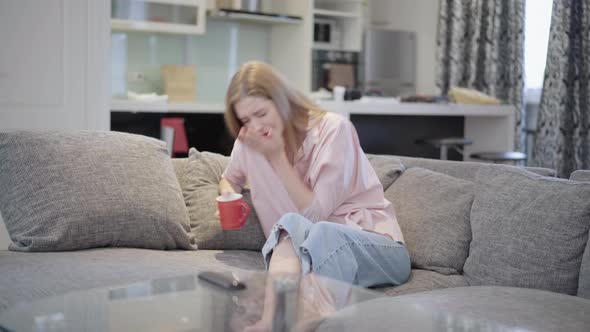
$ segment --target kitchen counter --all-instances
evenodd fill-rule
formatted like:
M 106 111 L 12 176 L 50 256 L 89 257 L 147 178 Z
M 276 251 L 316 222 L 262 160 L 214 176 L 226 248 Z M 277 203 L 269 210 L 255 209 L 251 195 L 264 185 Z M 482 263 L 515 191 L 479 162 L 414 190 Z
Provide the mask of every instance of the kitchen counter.
M 326 110 L 339 113 L 352 120 L 356 127 L 362 120 L 365 125 L 370 121 L 370 127 L 392 133 L 387 135 L 403 134 L 395 126 L 396 116 L 399 116 L 399 121 L 412 117 L 425 117 L 423 122 L 419 118 L 412 124 L 433 123 L 432 117 L 441 117 L 440 122 L 434 121 L 440 127 L 445 126 L 445 120 L 459 117 L 463 119 L 463 136 L 473 140 L 473 144 L 465 147 L 465 155 L 475 152 L 502 151 L 514 151 L 514 133 L 516 113 L 515 107 L 507 105 L 436 104 L 426 103 L 398 103 L 391 101 L 376 101 L 366 102 L 354 101 L 350 102 L 318 101 L 319 105 Z M 204 114 L 223 114 L 225 107 L 223 103 L 174 103 L 150 102 L 123 100 L 112 100 L 111 107 L 111 112 L 152 113 L 169 113 L 193 115 Z M 439 136 L 435 131 L 426 131 L 426 135 Z M 464 160 L 470 160 L 466 156 Z M 380 138 L 386 140 L 386 137 Z
M 140 101 L 117 99 L 113 99 L 111 102 L 111 111 L 120 112 L 127 112 L 160 113 L 218 113 L 222 114 L 225 110 L 225 105 L 222 103 L 176 103 L 158 102 Z
M 441 133 L 431 132 L 423 128 L 428 123 L 432 127 L 449 125 L 446 119 L 457 118 L 463 118 L 463 136 L 473 141 L 473 145 L 464 146 L 464 160 L 470 160 L 469 155 L 475 152 L 505 152 L 514 150 L 514 137 L 516 118 L 516 107 L 509 105 L 478 105 L 456 104 L 400 103 L 391 101 L 359 102 L 361 101 L 346 102 L 320 101 L 319 105 L 326 110 L 339 113 L 351 119 L 356 127 L 362 120 L 364 128 L 356 128 L 363 131 L 366 139 L 373 132 L 378 135 L 389 130 L 390 136 L 411 134 L 424 132 L 425 136 L 439 137 Z M 424 117 L 423 121 L 417 120 L 408 123 L 408 117 Z M 404 123 L 420 124 L 414 125 L 410 128 L 400 128 Z M 372 142 L 374 146 L 388 145 L 385 139 L 383 143 Z M 374 118 L 371 125 L 367 127 L 368 118 Z M 411 140 L 404 145 L 413 144 Z M 439 121 L 435 120 L 440 117 Z
M 467 116 L 500 117 L 507 117 L 513 115 L 514 107 L 507 105 L 479 105 L 457 104 L 411 103 L 379 102 L 359 102 L 357 101 L 347 102 L 321 101 L 317 103 L 324 109 L 335 112 L 345 114 L 397 115 L 450 116 Z
M 483 105 L 449 104 L 415 103 L 371 102 L 346 101 L 344 102 L 326 101 L 319 101 L 318 104 L 323 108 L 329 111 L 336 112 L 344 115 L 353 114 L 382 115 L 453 116 L 459 116 L 506 117 L 513 116 L 514 107 L 506 105 Z M 111 101 L 111 111 L 130 112 L 180 113 L 222 113 L 226 110 L 223 103 L 174 103 L 152 102 L 125 100 L 118 100 L 116 99 Z

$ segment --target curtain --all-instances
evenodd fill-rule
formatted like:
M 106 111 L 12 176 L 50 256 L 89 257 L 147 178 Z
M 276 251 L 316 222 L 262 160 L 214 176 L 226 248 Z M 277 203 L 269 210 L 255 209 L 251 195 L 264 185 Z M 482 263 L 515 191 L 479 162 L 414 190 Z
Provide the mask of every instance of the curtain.
M 538 166 L 553 168 L 557 171 L 558 176 L 567 178 L 571 172 L 577 169 L 588 169 L 590 165 L 590 138 L 589 134 L 590 118 L 590 0 L 554 0 L 543 89 L 538 117 L 537 130 L 533 152 L 533 162 Z
M 524 116 L 523 97 L 524 81 L 523 77 L 525 0 L 441 0 L 439 7 L 437 46 L 437 65 L 436 84 L 441 94 L 446 94 L 451 87 L 456 86 L 475 89 L 498 98 L 509 104 L 516 106 L 515 148 L 521 151 L 524 146 Z

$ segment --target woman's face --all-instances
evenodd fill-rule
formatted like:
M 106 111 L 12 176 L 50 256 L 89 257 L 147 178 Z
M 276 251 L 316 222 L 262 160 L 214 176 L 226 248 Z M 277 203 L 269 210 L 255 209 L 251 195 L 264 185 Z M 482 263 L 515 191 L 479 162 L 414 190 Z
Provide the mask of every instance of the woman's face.
M 242 125 L 255 132 L 265 136 L 270 132 L 277 134 L 282 134 L 284 130 L 284 123 L 274 103 L 270 100 L 262 97 L 252 96 L 247 96 L 242 98 L 236 103 L 234 108 L 237 117 L 242 124 Z

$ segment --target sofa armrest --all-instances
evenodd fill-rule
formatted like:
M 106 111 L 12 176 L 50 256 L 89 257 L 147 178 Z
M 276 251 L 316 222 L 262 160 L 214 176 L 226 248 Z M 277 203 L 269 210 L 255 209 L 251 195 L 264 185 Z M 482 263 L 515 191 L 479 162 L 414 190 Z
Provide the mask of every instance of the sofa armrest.
M 590 182 L 590 170 L 577 170 L 573 172 L 572 172 L 570 176 L 570 180 L 574 181 L 589 182 Z

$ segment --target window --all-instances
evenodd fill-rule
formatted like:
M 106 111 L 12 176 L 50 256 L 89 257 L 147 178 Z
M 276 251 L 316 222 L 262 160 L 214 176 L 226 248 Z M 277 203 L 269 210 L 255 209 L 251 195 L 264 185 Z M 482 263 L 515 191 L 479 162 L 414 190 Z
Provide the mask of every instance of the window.
M 542 89 L 546 60 L 552 8 L 553 0 L 537 0 L 533 1 L 526 1 L 525 26 L 525 99 L 527 103 L 538 103 L 540 99 L 540 94 Z

